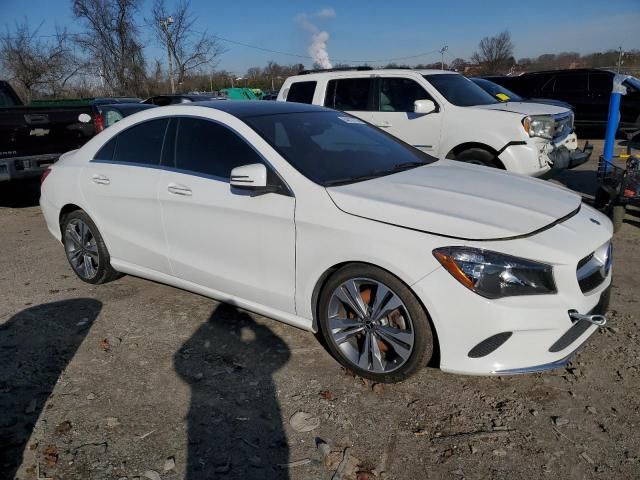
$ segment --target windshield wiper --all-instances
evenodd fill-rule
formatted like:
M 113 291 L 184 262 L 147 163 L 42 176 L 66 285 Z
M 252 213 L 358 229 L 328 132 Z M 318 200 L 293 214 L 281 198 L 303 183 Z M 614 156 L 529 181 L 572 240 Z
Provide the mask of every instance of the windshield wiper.
M 392 169 L 376 172 L 366 175 L 355 177 L 344 177 L 328 181 L 323 184 L 326 187 L 336 186 L 368 180 L 385 176 L 421 166 L 428 165 L 428 163 L 416 161 L 414 162 L 406 162 L 395 165 Z
M 371 179 L 377 178 L 385 173 L 381 173 L 377 172 L 372 174 L 354 177 L 345 177 L 332 180 L 323 183 L 323 186 L 327 187 L 343 185 L 351 183 L 354 183 Z

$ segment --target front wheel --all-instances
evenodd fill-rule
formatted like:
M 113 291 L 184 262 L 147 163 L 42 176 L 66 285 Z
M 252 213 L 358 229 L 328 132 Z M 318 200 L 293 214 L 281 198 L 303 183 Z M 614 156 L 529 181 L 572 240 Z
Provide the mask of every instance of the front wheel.
M 488 151 L 480 148 L 470 148 L 462 152 L 455 156 L 455 160 L 461 161 L 467 163 L 484 166 L 495 168 L 501 168 L 501 166 L 495 155 Z
M 370 265 L 354 264 L 342 268 L 331 276 L 321 293 L 319 307 L 319 320 L 321 332 L 329 350 L 340 363 L 360 376 L 379 382 L 390 383 L 405 379 L 427 364 L 434 351 L 434 341 L 430 322 L 420 302 L 404 283 L 386 271 Z
M 111 267 L 109 253 L 97 227 L 88 215 L 83 210 L 77 210 L 66 215 L 61 223 L 62 229 L 62 239 L 68 261 L 74 272 L 82 281 L 92 284 L 102 284 L 118 278 L 120 274 Z

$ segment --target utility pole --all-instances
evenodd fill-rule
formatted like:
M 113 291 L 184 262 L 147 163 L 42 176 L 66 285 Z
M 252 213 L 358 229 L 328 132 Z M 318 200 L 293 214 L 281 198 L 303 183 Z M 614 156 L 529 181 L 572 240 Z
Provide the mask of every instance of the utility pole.
M 448 45 L 447 47 L 446 45 L 442 47 L 439 52 L 441 55 L 441 70 L 444 70 L 444 55 L 447 50 L 448 50 Z
M 620 73 L 621 68 L 623 64 L 624 63 L 622 59 L 625 53 L 622 48 L 621 45 L 618 50 L 619 55 L 618 56 L 617 69 L 617 73 Z
M 170 81 L 171 93 L 174 94 L 175 92 L 175 88 L 173 72 L 172 52 L 170 47 L 171 43 L 171 37 L 169 32 L 168 27 L 174 23 L 174 20 L 172 16 L 168 16 L 167 18 L 160 21 L 160 25 L 163 29 L 165 33 L 166 39 L 168 59 L 168 73 Z

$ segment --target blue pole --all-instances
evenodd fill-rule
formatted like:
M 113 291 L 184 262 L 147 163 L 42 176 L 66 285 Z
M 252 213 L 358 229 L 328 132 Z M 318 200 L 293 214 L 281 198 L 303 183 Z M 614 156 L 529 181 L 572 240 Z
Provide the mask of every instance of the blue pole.
M 620 118 L 620 108 L 621 96 L 626 94 L 626 87 L 622 84 L 627 77 L 626 75 L 616 74 L 613 80 L 613 86 L 609 104 L 608 119 L 606 129 L 603 157 L 604 162 L 601 169 L 606 172 L 612 169 L 611 163 L 613 159 L 614 148 L 615 144 L 615 136 L 617 131 Z
M 612 162 L 615 143 L 615 136 L 617 131 L 619 120 L 619 111 L 621 99 L 621 93 L 613 91 L 611 94 L 608 115 L 608 119 L 606 129 L 604 148 L 604 160 L 607 162 Z M 605 163 L 604 170 L 608 171 L 611 167 L 610 163 Z

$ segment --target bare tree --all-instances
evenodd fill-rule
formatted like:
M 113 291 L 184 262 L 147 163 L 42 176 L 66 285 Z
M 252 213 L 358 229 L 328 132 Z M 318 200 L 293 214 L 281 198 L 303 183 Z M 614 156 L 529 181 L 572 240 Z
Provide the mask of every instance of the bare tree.
M 150 24 L 159 43 L 167 49 L 172 93 L 176 92 L 173 77 L 173 65 L 175 65 L 175 74 L 178 85 L 183 83 L 185 77 L 189 72 L 196 71 L 202 67 L 214 68 L 217 64 L 217 60 L 226 50 L 216 38 L 206 32 L 197 32 L 193 29 L 197 18 L 192 15 L 189 10 L 190 5 L 189 0 L 180 0 L 171 13 L 167 7 L 164 0 L 156 0 L 152 10 L 152 18 Z
M 456 58 L 450 62 L 449 67 L 451 69 L 455 71 L 464 71 L 464 69 L 467 64 L 467 63 L 464 59 L 460 58 Z
M 510 68 L 514 64 L 513 55 L 513 51 L 514 47 L 509 32 L 506 30 L 493 37 L 485 37 L 479 42 L 478 51 L 471 56 L 471 61 L 479 65 L 485 73 L 502 73 Z
M 26 18 L 21 22 L 17 22 L 13 30 L 7 29 L 5 33 L 0 36 L 0 64 L 29 102 L 36 91 L 56 96 L 64 89 L 67 83 L 79 70 L 81 66 L 70 47 L 67 31 L 58 29 L 55 35 L 44 37 L 39 35 L 41 25 L 33 31 L 30 26 Z
M 88 55 L 96 75 L 100 77 L 104 87 L 112 93 L 119 94 L 129 94 L 142 92 L 145 76 L 145 63 L 138 29 L 134 21 L 134 15 L 138 11 L 140 0 L 73 0 L 73 11 L 75 16 L 83 22 L 85 29 L 85 33 L 77 37 L 77 41 L 80 46 Z

